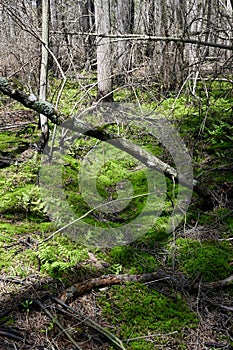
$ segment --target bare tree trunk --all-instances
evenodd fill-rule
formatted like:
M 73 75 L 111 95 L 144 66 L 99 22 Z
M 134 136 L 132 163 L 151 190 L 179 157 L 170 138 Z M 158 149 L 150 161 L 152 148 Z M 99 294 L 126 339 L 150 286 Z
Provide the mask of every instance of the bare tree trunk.
M 98 86 L 98 93 L 97 98 L 100 99 L 100 98 L 105 102 L 113 102 L 112 87 L 112 69 L 111 58 L 112 56 L 110 39 L 101 37 L 101 35 L 105 35 L 110 34 L 111 30 L 110 15 L 110 0 L 95 0 L 95 9 L 96 31 L 100 35 L 97 39 L 97 64 Z
M 129 34 L 133 33 L 134 9 L 134 1 L 132 0 L 118 0 L 117 3 L 117 28 L 120 34 Z M 118 44 L 118 61 L 119 71 L 121 75 L 121 73 L 130 69 L 130 43 L 126 41 L 119 41 Z
M 87 33 L 94 31 L 95 22 L 94 19 L 94 4 L 93 0 L 88 0 L 83 4 L 82 11 L 82 20 L 81 27 L 82 25 L 82 30 Z M 90 35 L 86 38 L 86 41 L 87 45 L 85 45 L 85 68 L 87 71 L 91 69 L 93 58 L 96 59 L 95 56 L 95 52 L 96 48 L 95 41 L 94 37 Z
M 49 44 L 49 0 L 42 0 L 42 42 L 43 40 L 41 55 L 41 59 L 40 82 L 39 100 L 44 101 L 46 100 L 47 91 L 47 87 L 48 65 L 48 52 L 46 48 Z M 40 114 L 40 123 L 42 135 L 41 145 L 43 149 L 48 140 L 49 136 L 49 132 L 48 119 L 42 114 Z

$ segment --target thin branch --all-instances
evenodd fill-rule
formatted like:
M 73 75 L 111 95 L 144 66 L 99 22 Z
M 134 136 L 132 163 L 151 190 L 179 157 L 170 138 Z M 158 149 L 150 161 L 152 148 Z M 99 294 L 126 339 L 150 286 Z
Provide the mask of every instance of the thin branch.
M 173 278 L 173 276 L 167 274 L 161 270 L 159 270 L 156 272 L 140 274 L 122 274 L 116 275 L 114 274 L 104 275 L 100 277 L 94 278 L 80 282 L 74 284 L 65 290 L 62 296 L 62 300 L 69 300 L 75 297 L 78 297 L 86 293 L 95 288 L 97 288 L 114 285 L 122 284 L 128 282 L 140 282 L 144 283 L 150 281 L 169 280 L 178 284 L 177 280 Z
M 70 311 L 69 315 L 73 316 L 74 317 L 80 321 L 84 323 L 89 327 L 100 333 L 110 340 L 113 343 L 120 349 L 122 350 L 126 350 L 121 340 L 116 336 L 112 333 L 101 326 L 89 318 L 83 315 L 75 309 L 71 307 L 58 298 L 51 296 L 50 297 L 51 299 L 56 302 L 66 310 Z
M 6 337 L 13 340 L 18 341 L 22 341 L 20 342 L 24 341 L 24 337 L 12 328 L 0 328 L 0 336 L 2 337 Z
M 76 349 L 81 350 L 83 349 L 76 343 L 76 342 L 70 334 L 54 316 L 49 312 L 47 308 L 45 308 L 43 304 L 39 301 L 41 300 L 36 299 L 35 301 L 34 299 L 34 303 L 38 305 L 43 311 L 51 320 L 53 322 L 58 326 L 71 342 L 75 345 Z
M 7 125 L 3 127 L 0 127 L 0 131 L 4 131 L 14 129 L 24 128 L 26 126 L 33 125 L 31 124 L 36 125 L 38 124 L 36 123 L 30 122 L 27 122 L 18 124 Z
M 126 339 L 123 341 L 128 342 L 136 341 L 138 340 L 151 338 L 158 337 L 164 337 L 169 336 L 175 334 L 179 333 L 177 332 L 179 331 L 175 331 L 165 334 L 153 334 L 145 336 L 141 336 L 133 338 Z
M 95 32 L 91 33 L 83 32 L 71 32 L 67 34 L 74 35 L 87 35 L 102 38 L 107 38 L 116 39 L 116 41 L 123 40 L 145 41 L 154 41 L 173 42 L 191 44 L 203 46 L 214 47 L 227 50 L 233 51 L 233 46 L 231 45 L 227 45 L 219 43 L 212 42 L 208 42 L 200 40 L 188 38 L 176 37 L 169 37 L 157 36 L 141 34 L 109 34 L 107 35 L 103 34 L 99 34 Z M 227 41 L 230 38 L 226 38 Z
M 203 288 L 209 289 L 222 288 L 226 287 L 232 284 L 233 284 L 233 275 L 230 276 L 222 280 L 220 280 L 213 282 L 204 282 L 200 284 L 200 287 Z M 197 288 L 197 285 L 195 285 L 194 288 Z

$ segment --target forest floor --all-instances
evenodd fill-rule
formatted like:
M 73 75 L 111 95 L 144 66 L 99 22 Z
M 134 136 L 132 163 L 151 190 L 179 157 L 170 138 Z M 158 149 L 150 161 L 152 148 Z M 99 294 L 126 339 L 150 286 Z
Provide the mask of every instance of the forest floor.
M 179 225 L 175 233 L 167 234 L 163 226 L 166 215 L 148 235 L 128 245 L 104 249 L 88 246 L 83 246 L 60 233 L 54 234 L 56 228 L 47 216 L 45 204 L 41 198 L 38 180 L 38 172 L 40 168 L 40 158 L 32 145 L 39 139 L 33 113 L 24 110 L 12 111 L 3 109 L 0 114 L 0 198 L 0 350 L 17 349 L 53 350 L 136 349 L 186 349 L 193 350 L 216 349 L 233 349 L 233 276 L 232 161 L 232 152 L 222 161 L 214 155 L 205 154 L 206 149 L 202 150 L 205 157 L 202 161 L 200 174 L 215 195 L 215 206 L 207 211 L 204 203 L 194 194 L 185 222 Z M 66 174 L 68 183 L 73 181 L 73 164 L 71 160 L 70 171 Z M 112 281 L 120 276 L 126 276 L 111 286 Z M 145 281 L 139 280 L 139 276 L 145 276 Z

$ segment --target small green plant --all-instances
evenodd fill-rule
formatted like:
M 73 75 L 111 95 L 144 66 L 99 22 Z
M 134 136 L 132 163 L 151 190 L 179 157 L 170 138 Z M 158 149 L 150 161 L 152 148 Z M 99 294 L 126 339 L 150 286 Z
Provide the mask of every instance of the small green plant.
M 50 323 L 49 322 L 46 329 L 41 329 L 40 332 L 42 333 L 46 333 L 53 330 L 55 326 L 56 322 L 56 317 L 55 319 L 54 317 Z
M 111 265 L 109 269 L 110 271 L 111 272 L 115 274 L 119 274 L 121 273 L 123 268 L 121 264 L 115 264 Z
M 21 303 L 22 306 L 25 312 L 29 313 L 30 310 L 33 303 L 33 301 L 28 299 L 25 300 L 25 301 Z
M 20 196 L 18 196 L 19 204 L 25 211 L 26 215 L 26 218 L 30 213 L 39 214 L 45 214 L 46 212 L 46 206 L 41 197 L 40 196 L 40 192 L 39 187 L 35 186 L 27 190 L 23 190 Z
M 41 271 L 47 273 L 51 276 L 55 278 L 62 278 L 66 273 L 71 272 L 72 268 L 74 268 L 81 261 L 88 257 L 87 253 L 87 249 L 81 247 L 74 243 L 70 242 L 68 238 L 64 237 L 57 237 L 56 242 L 41 242 L 39 245 L 38 254 L 41 264 Z
M 125 272 L 133 274 L 136 273 L 154 272 L 157 268 L 157 262 L 155 258 L 149 254 L 142 252 L 139 250 L 129 246 L 115 246 L 111 251 L 109 255 L 108 259 L 111 264 L 110 271 L 115 272 L 113 273 Z

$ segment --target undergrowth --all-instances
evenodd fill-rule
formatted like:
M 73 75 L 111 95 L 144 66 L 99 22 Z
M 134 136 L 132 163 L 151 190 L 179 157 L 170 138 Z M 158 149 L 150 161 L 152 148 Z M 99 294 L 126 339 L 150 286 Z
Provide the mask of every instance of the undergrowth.
M 169 116 L 179 130 L 194 160 L 194 175 L 223 201 L 216 200 L 215 208 L 205 211 L 195 195 L 185 219 L 178 227 L 179 232 L 200 226 L 218 229 L 218 237 L 208 236 L 205 240 L 194 237 L 180 237 L 168 231 L 169 217 L 176 202 L 177 188 L 169 179 L 165 184 L 166 191 L 153 202 L 146 207 L 147 197 L 142 196 L 148 192 L 147 179 L 141 164 L 130 158 L 119 154 L 117 160 L 110 159 L 98 168 L 95 186 L 95 199 L 100 197 L 106 201 L 125 197 L 125 184 L 132 189 L 132 193 L 137 197 L 129 201 L 126 206 L 115 215 L 104 211 L 94 211 L 84 218 L 85 222 L 92 226 L 116 228 L 131 221 L 147 208 L 141 223 L 145 224 L 158 212 L 158 218 L 143 236 L 136 237 L 133 243 L 121 246 L 122 240 L 119 236 L 119 244 L 113 248 L 98 248 L 94 246 L 96 235 L 90 229 L 88 245 L 84 245 L 77 225 L 73 236 L 57 234 L 47 241 L 44 240 L 57 229 L 50 219 L 48 204 L 44 199 L 38 179 L 38 172 L 41 165 L 37 157 L 18 164 L 14 164 L 0 171 L 0 270 L 2 274 L 24 278 L 34 273 L 72 284 L 76 278 L 84 279 L 101 274 L 146 273 L 161 269 L 178 272 L 188 280 L 210 282 L 225 278 L 233 273 L 233 253 L 231 236 L 233 224 L 231 209 L 227 207 L 227 201 L 232 193 L 232 173 L 228 169 L 231 158 L 232 138 L 232 115 L 231 84 L 210 83 L 208 97 L 201 83 L 196 86 L 194 98 L 183 92 L 179 97 L 171 96 L 163 102 L 154 104 L 156 111 Z M 166 295 L 155 290 L 148 285 L 136 283 L 112 287 L 103 291 L 97 291 L 97 300 L 105 317 L 114 328 L 114 332 L 124 340 L 128 349 L 140 349 L 151 350 L 158 346 L 169 346 L 166 334 L 172 332 L 173 345 L 177 349 L 185 349 L 184 333 L 189 329 L 197 327 L 198 320 L 195 314 L 187 305 L 185 296 L 175 291 Z M 78 174 L 81 168 L 83 159 L 93 147 L 98 145 L 96 141 L 86 136 L 80 135 L 64 156 L 61 182 L 65 200 L 71 208 L 75 220 L 90 209 L 88 201 L 92 194 L 92 174 L 86 175 L 84 199 L 79 189 L 80 180 Z M 149 136 L 130 128 L 122 130 L 124 136 L 129 132 L 129 139 L 164 161 L 170 161 L 169 155 L 165 148 Z M 28 147 L 28 139 L 24 143 L 23 136 L 12 133 L 0 134 L 0 154 L 18 154 L 17 143 L 22 143 L 23 147 Z M 76 83 L 69 82 L 65 89 L 61 106 L 67 115 L 71 112 L 74 102 L 81 99 L 83 95 Z M 134 97 L 131 90 L 117 92 L 116 99 L 128 101 Z M 58 222 L 63 223 L 62 208 L 63 202 L 59 198 L 53 201 L 58 214 Z M 102 270 L 92 266 L 88 253 L 93 253 L 98 262 L 102 262 Z M 153 337 L 153 341 L 144 339 L 132 341 L 132 338 L 149 335 L 154 333 L 166 335 Z M 51 99 L 55 101 L 58 88 L 58 82 L 51 86 L 52 95 Z M 90 90 L 87 103 L 91 103 L 94 92 Z M 104 147 L 98 154 L 102 158 L 106 155 Z M 111 125 L 109 130 L 117 133 L 117 127 Z M 142 91 L 140 96 L 146 101 L 146 92 Z M 95 77 L 91 76 L 88 83 L 95 83 Z M 55 153 L 59 145 L 55 144 Z

